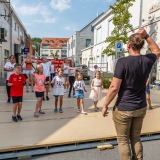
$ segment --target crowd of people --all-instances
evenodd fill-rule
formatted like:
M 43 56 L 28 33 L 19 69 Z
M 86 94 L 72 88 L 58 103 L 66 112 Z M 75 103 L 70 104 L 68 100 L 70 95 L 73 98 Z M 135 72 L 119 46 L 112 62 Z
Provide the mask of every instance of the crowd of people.
M 15 58 L 13 55 L 9 57 L 10 62 L 5 63 L 4 69 L 7 73 L 6 87 L 7 91 L 8 99 L 7 101 L 9 104 L 12 96 L 13 108 L 12 121 L 16 122 L 23 119 L 20 114 L 22 108 L 23 94 L 23 89 L 26 85 L 26 93 L 30 92 L 29 89 L 29 82 L 31 85 L 31 92 L 35 92 L 35 96 L 37 99 L 34 115 L 34 117 L 39 117 L 39 114 L 46 114 L 42 109 L 42 102 L 46 100 L 49 101 L 49 97 L 48 94 L 50 90 L 51 86 L 53 91 L 53 95 L 55 98 L 55 105 L 54 111 L 55 113 L 60 112 L 58 113 L 63 113 L 62 107 L 63 105 L 63 98 L 65 93 L 68 92 L 68 98 L 72 97 L 70 96 L 72 91 L 74 98 L 77 98 L 77 106 L 78 108 L 77 113 L 81 113 L 85 115 L 88 113 L 84 109 L 84 92 L 87 92 L 85 87 L 85 83 L 84 83 L 82 71 L 75 66 L 75 62 L 73 60 L 69 60 L 65 59 L 63 65 L 59 69 L 55 71 L 55 68 L 53 62 L 56 60 L 53 53 L 53 60 L 49 60 L 45 57 L 42 57 L 41 63 L 38 63 L 38 60 L 33 59 L 31 55 L 28 53 L 26 58 L 23 60 L 22 64 L 15 64 Z M 103 87 L 101 78 L 101 74 L 99 71 L 95 73 L 95 77 L 92 81 L 92 90 L 90 96 L 90 98 L 94 100 L 95 111 L 98 111 L 97 103 L 99 99 L 100 100 L 102 92 L 101 88 Z M 37 63 L 36 68 L 33 68 L 33 63 Z M 58 106 L 58 100 L 59 102 L 59 109 Z
M 102 114 L 105 118 L 108 114 L 108 106 L 118 93 L 116 104 L 113 108 L 112 116 L 117 134 L 117 139 L 119 148 L 119 152 L 122 160 L 130 160 L 143 159 L 143 149 L 140 136 L 143 120 L 146 114 L 147 105 L 146 98 L 147 98 L 149 105 L 149 109 L 152 109 L 150 98 L 149 81 L 149 75 L 152 67 L 155 62 L 160 56 L 160 50 L 158 46 L 142 27 L 136 33 L 130 36 L 127 45 L 129 56 L 121 58 L 117 61 L 113 78 L 110 79 L 111 83 L 104 102 L 104 106 L 102 109 Z M 75 67 L 75 62 L 71 60 L 69 64 L 66 58 L 61 68 L 59 68 L 57 73 L 54 72 L 54 65 L 44 57 L 42 59 L 42 63 L 37 65 L 35 71 L 32 73 L 32 65 L 33 61 L 29 54 L 27 59 L 24 60 L 23 64 L 15 64 L 15 57 L 10 55 L 10 62 L 5 63 L 4 69 L 7 73 L 6 87 L 8 98 L 7 102 L 9 103 L 12 96 L 13 106 L 13 113 L 12 118 L 14 122 L 22 119 L 21 115 L 23 92 L 23 86 L 25 82 L 28 84 L 27 77 L 33 79 L 35 84 L 32 90 L 37 98 L 36 108 L 34 114 L 35 117 L 45 113 L 42 109 L 42 103 L 44 99 L 49 100 L 48 94 L 50 86 L 50 81 L 53 88 L 53 95 L 55 98 L 55 104 L 54 113 L 58 112 L 63 113 L 62 107 L 63 105 L 63 99 L 64 93 L 68 92 L 68 98 L 70 98 L 72 90 L 74 96 L 77 100 L 78 113 L 87 114 L 84 109 L 84 92 L 87 92 L 81 71 Z M 91 83 L 91 92 L 89 96 L 94 102 L 94 109 L 96 112 L 100 109 L 97 106 L 98 101 L 102 98 L 102 91 L 103 85 L 101 77 L 101 72 L 97 71 Z M 145 40 L 148 44 L 152 53 L 145 55 L 141 55 L 140 51 L 144 47 Z M 27 72 L 22 72 L 22 67 Z M 26 92 L 29 92 L 28 87 L 26 87 Z M 59 108 L 58 107 L 58 101 L 60 101 Z M 129 144 L 129 140 L 131 144 L 131 150 Z M 43 94 L 46 93 L 46 96 Z

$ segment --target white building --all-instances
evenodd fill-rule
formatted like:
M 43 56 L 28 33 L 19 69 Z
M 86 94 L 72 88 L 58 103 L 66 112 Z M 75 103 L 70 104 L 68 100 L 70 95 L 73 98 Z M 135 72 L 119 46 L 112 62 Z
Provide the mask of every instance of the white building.
M 113 29 L 112 16 L 110 8 L 108 11 L 104 13 L 101 17 L 96 20 L 92 25 L 94 28 L 94 44 L 91 46 L 87 48 L 82 50 L 82 63 L 88 65 L 88 68 L 89 66 L 90 70 L 93 70 L 94 65 L 96 65 L 101 69 L 99 70 L 113 72 L 114 58 L 113 56 L 108 57 L 107 55 L 103 55 L 102 53 L 105 48 L 106 48 L 107 44 L 105 43 L 106 37 L 108 37 L 111 33 Z
M 108 67 L 106 70 L 110 71 L 108 72 L 113 72 L 114 68 L 114 56 L 110 56 L 110 57 L 101 54 L 106 47 L 108 43 L 105 43 L 105 39 L 110 35 L 114 27 L 112 23 L 112 17 L 111 10 L 108 10 L 108 11 L 104 13 L 104 15 L 93 24 L 94 28 L 94 45 L 82 50 L 82 59 L 83 63 L 87 65 L 91 63 L 95 63 L 93 65 L 97 64 L 98 65 L 98 63 L 107 63 Z M 135 31 L 136 32 L 139 27 L 140 26 L 144 27 L 160 47 L 160 39 L 158 35 L 160 35 L 160 24 L 160 0 L 152 0 L 154 1 L 146 0 L 135 0 L 137 1 L 133 3 L 133 5 L 130 9 L 130 13 L 132 14 L 132 18 L 130 19 L 130 23 L 132 24 Z M 160 66 L 158 62 L 153 68 L 151 75 L 151 83 L 153 83 L 155 79 L 155 75 L 159 80 L 160 78 Z M 142 54 L 145 54 L 149 52 L 147 43 L 142 51 Z M 100 65 L 98 67 L 102 68 L 102 64 Z M 132 34 L 131 32 L 127 34 L 129 35 L 128 36 Z M 142 1 L 142 6 L 141 4 Z
M 25 47 L 26 37 L 26 30 L 16 13 L 13 8 L 7 0 L 2 0 L 4 1 L 0 1 L 0 32 L 1 30 L 0 35 L 0 78 L 4 78 L 4 70 L 3 72 L 4 65 L 8 59 L 10 55 L 14 55 L 16 56 L 16 60 L 17 62 L 19 61 L 19 57 L 21 53 L 21 49 Z M 2 36 L 3 29 L 5 31 L 4 36 Z

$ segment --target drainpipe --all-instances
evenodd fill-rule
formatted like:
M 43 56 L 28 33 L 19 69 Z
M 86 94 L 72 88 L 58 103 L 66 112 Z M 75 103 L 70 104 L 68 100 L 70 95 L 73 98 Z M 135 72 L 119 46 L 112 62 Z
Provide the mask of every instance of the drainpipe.
M 140 10 L 139 23 L 139 28 L 141 28 L 142 24 L 142 18 L 143 6 L 143 0 L 140 0 Z

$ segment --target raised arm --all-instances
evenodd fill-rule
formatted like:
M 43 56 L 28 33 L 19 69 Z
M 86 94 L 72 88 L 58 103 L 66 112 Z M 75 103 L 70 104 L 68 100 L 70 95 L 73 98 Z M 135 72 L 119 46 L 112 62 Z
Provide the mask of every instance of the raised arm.
M 139 33 L 143 36 L 142 37 L 146 39 L 146 41 L 148 44 L 150 48 L 151 52 L 157 56 L 157 60 L 160 56 L 160 49 L 156 43 L 154 41 L 148 34 L 144 28 L 140 28 L 137 33 Z

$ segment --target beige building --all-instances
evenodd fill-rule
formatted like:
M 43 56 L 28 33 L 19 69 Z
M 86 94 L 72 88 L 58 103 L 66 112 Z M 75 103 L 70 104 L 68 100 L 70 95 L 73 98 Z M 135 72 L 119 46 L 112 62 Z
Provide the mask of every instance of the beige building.
M 52 58 L 53 56 L 50 54 L 53 53 L 58 57 L 62 57 L 63 58 L 67 57 L 67 40 L 68 42 L 69 38 L 42 38 L 41 44 L 40 47 L 40 56 L 44 56 L 48 58 Z

